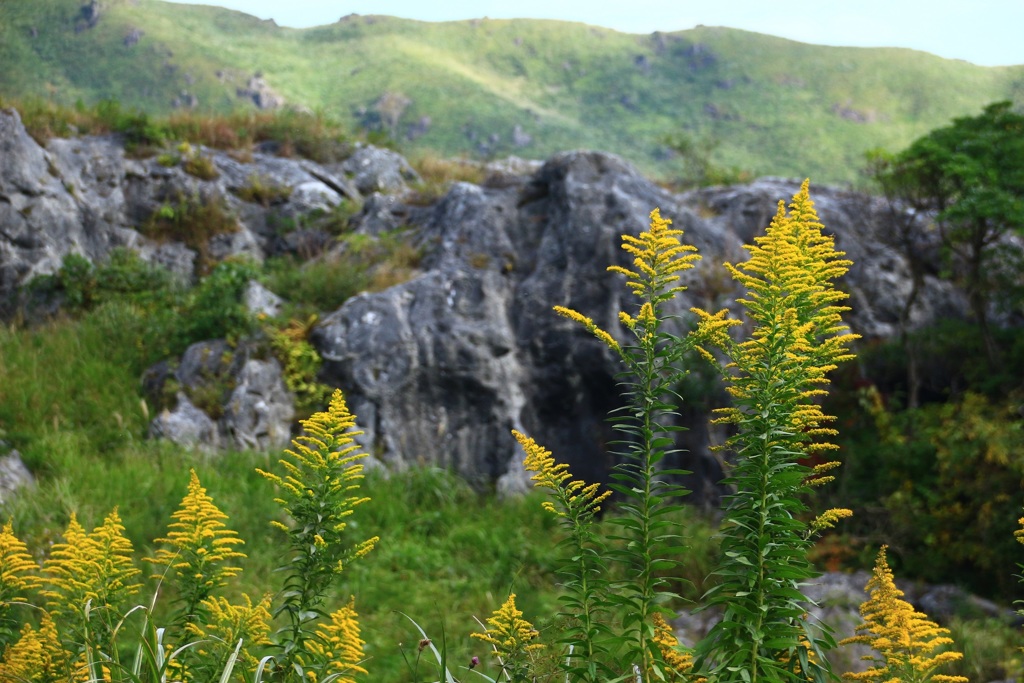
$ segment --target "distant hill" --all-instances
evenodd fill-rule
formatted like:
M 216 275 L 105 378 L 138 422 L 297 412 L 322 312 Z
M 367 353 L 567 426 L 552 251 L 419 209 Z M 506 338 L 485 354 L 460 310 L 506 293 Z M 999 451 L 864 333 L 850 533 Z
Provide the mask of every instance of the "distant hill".
M 899 149 L 920 134 L 1001 98 L 1024 102 L 1024 67 L 983 67 L 910 50 L 822 47 L 729 28 L 700 27 L 682 32 L 635 35 L 574 23 L 534 20 L 491 20 L 427 23 L 380 16 L 348 16 L 331 25 L 297 31 L 233 11 L 148 0 L 0 0 L 0 96 L 41 97 L 67 104 L 113 98 L 152 113 L 170 113 L 175 107 L 220 112 L 247 107 L 285 105 L 321 110 L 356 128 L 377 127 L 391 133 L 407 150 L 430 149 L 445 155 L 545 157 L 564 148 L 594 148 L 620 153 L 656 175 L 671 176 L 677 162 L 665 158 L 664 136 L 681 133 L 699 141 L 718 140 L 715 162 L 763 175 L 810 176 L 818 182 L 855 182 L 865 149 L 878 146 Z

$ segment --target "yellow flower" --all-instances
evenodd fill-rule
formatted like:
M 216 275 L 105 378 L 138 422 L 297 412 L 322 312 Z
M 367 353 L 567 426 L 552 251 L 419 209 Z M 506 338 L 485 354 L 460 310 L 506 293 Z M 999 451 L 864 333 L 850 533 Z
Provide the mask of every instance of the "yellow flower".
M 661 614 L 656 612 L 653 617 L 654 634 L 652 639 L 656 644 L 664 662 L 671 671 L 665 672 L 668 676 L 668 680 L 676 680 L 680 681 L 687 680 L 687 676 L 692 671 L 693 663 L 692 655 L 679 649 L 680 644 L 674 632 Z
M 551 489 L 565 510 L 558 511 L 552 503 L 546 502 L 542 504 L 545 509 L 563 517 L 574 515 L 588 517 L 600 510 L 600 504 L 611 495 L 611 491 L 598 492 L 599 484 L 588 484 L 579 480 L 566 481 L 571 479 L 567 464 L 555 462 L 552 453 L 518 431 L 513 429 L 512 433 L 525 452 L 524 465 L 525 469 L 535 473 L 531 480 L 539 487 Z
M 366 674 L 367 670 L 360 665 L 365 659 L 364 650 L 365 642 L 361 639 L 357 613 L 354 608 L 354 596 L 349 603 L 331 614 L 329 623 L 319 626 L 316 632 L 317 640 L 310 642 L 309 646 L 312 653 L 324 659 L 328 663 L 323 674 L 344 674 L 336 680 L 340 683 L 353 683 L 355 674 Z
M 227 561 L 238 558 L 245 558 L 244 554 L 235 550 L 234 546 L 245 543 L 234 531 L 226 528 L 224 521 L 228 518 L 214 503 L 193 469 L 190 474 L 188 490 L 177 511 L 173 514 L 167 537 L 156 539 L 157 543 L 165 544 L 171 547 L 159 549 L 154 558 L 145 558 L 148 562 L 173 568 L 204 597 L 212 590 L 223 585 L 242 570 L 238 567 L 224 565 Z
M 856 628 L 857 635 L 843 640 L 839 644 L 858 643 L 865 644 L 876 650 L 878 656 L 865 656 L 865 660 L 874 664 L 864 672 L 843 674 L 848 680 L 878 683 L 968 683 L 965 677 L 936 674 L 935 670 L 942 664 L 962 659 L 962 653 L 948 650 L 933 654 L 935 650 L 953 644 L 948 631 L 929 620 L 925 614 L 915 611 L 912 605 L 901 599 L 904 593 L 896 587 L 893 574 L 886 561 L 886 547 L 882 546 L 879 552 L 873 574 L 866 587 L 870 595 L 869 600 L 861 605 L 860 612 L 866 622 Z
M 0 665 L 0 681 L 19 681 L 31 683 L 45 683 L 65 679 L 68 668 L 68 655 L 61 646 L 56 626 L 50 616 L 44 612 L 37 632 L 30 624 L 25 624 L 21 630 L 19 639 L 5 650 Z
M 848 296 L 835 288 L 833 281 L 846 272 L 851 262 L 840 258 L 844 254 L 835 250 L 833 238 L 823 234 L 805 181 L 787 210 L 780 200 L 777 213 L 764 236 L 755 238 L 755 245 L 746 246 L 751 258 L 738 266 L 724 265 L 747 290 L 747 297 L 739 300 L 755 327 L 749 340 L 733 344 L 727 328 L 740 322 L 727 319 L 725 310 L 714 314 L 693 308 L 700 320 L 694 336 L 702 355 L 713 360 L 710 347 L 725 349 L 732 362 L 728 367 L 734 370 L 727 390 L 735 399 L 734 407 L 719 410 L 718 423 L 738 423 L 744 420 L 746 406 L 765 401 L 797 407 L 786 411 L 786 424 L 777 425 L 775 432 L 794 436 L 807 453 L 837 448 L 828 442 L 812 442 L 815 437 L 835 436 L 835 430 L 824 425 L 835 418 L 824 414 L 813 400 L 826 392 L 820 386 L 829 383 L 826 374 L 841 362 L 852 358 L 845 345 L 858 337 L 848 332 L 839 315 L 848 307 L 835 305 Z M 786 394 L 768 398 L 754 396 L 765 386 L 778 388 Z
M 684 232 L 680 230 L 673 230 L 668 227 L 672 221 L 661 217 L 659 208 L 655 208 L 650 215 L 649 229 L 637 237 L 622 235 L 622 249 L 634 256 L 634 270 L 615 265 L 609 267 L 608 271 L 624 275 L 627 279 L 627 286 L 639 297 L 649 302 L 665 300 L 684 288 L 670 286 L 678 280 L 678 273 L 693 267 L 693 263 L 700 259 L 694 246 L 681 244 L 679 238 Z
M 233 605 L 225 598 L 216 596 L 205 599 L 201 603 L 207 616 L 203 621 L 186 624 L 185 633 L 195 642 L 203 641 L 194 648 L 200 657 L 212 662 L 224 661 L 228 653 L 234 650 L 239 640 L 243 641 L 239 656 L 239 669 L 252 671 L 259 662 L 254 652 L 258 647 L 271 644 L 269 637 L 271 617 L 269 610 L 271 596 L 265 596 L 254 606 L 248 595 L 243 594 L 244 605 Z
M 341 391 L 336 389 L 327 411 L 317 413 L 302 422 L 303 434 L 292 441 L 292 448 L 285 451 L 286 458 L 279 461 L 285 472 L 283 476 L 257 469 L 260 474 L 281 488 L 281 497 L 275 499 L 298 523 L 294 529 L 280 522 L 272 522 L 273 526 L 293 534 L 296 545 L 306 548 L 335 548 L 342 554 L 343 533 L 347 526 L 346 519 L 356 507 L 370 499 L 353 494 L 363 476 L 363 466 L 357 461 L 365 456 L 355 438 L 363 433 L 356 429 L 356 418 L 349 410 Z M 377 541 L 375 537 L 358 544 L 345 559 L 353 559 L 369 552 Z
M 0 532 L 0 604 L 5 604 L 11 601 L 24 601 L 23 592 L 40 588 L 41 580 L 36 574 L 39 568 L 28 552 L 26 545 L 14 534 L 12 522 L 8 521 Z
M 1014 535 L 1017 541 L 1024 544 L 1024 516 L 1018 520 L 1018 524 L 1022 527 L 1015 531 Z
M 523 654 L 532 651 L 542 649 L 544 645 L 537 643 L 531 643 L 538 635 L 532 624 L 523 618 L 523 613 L 515 607 L 515 594 L 511 593 L 505 603 L 486 621 L 489 625 L 485 633 L 472 633 L 471 636 L 492 644 L 495 656 L 504 661 L 514 659 Z
M 834 508 L 826 511 L 817 516 L 810 526 L 811 533 L 817 533 L 834 526 L 839 520 L 853 516 L 853 511 L 848 509 Z
M 72 513 L 63 542 L 54 545 L 49 558 L 44 562 L 43 573 L 48 577 L 50 588 L 41 592 L 47 599 L 47 607 L 54 615 L 71 614 L 83 619 L 87 603 L 92 611 L 117 607 L 138 591 L 140 584 L 132 581 L 141 573 L 132 563 L 132 544 L 123 534 L 124 528 L 116 508 L 105 518 L 104 523 L 87 535 Z

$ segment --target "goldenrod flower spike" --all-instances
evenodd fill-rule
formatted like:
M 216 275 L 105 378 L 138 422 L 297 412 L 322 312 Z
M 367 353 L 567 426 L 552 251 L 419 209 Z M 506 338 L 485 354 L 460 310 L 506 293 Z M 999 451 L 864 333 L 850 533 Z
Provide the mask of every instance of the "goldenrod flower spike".
M 124 528 L 115 508 L 91 534 L 86 534 L 73 513 L 61 544 L 55 544 L 43 568 L 50 587 L 41 594 L 47 598 L 47 607 L 55 615 L 73 615 L 82 619 L 88 602 L 92 610 L 117 606 L 138 591 L 140 584 L 132 581 L 140 572 L 132 563 L 132 544 L 123 536 Z
M 190 474 L 188 490 L 177 511 L 173 514 L 167 537 L 155 540 L 170 547 L 159 549 L 154 558 L 145 558 L 148 562 L 173 568 L 178 571 L 183 582 L 193 584 L 205 596 L 213 589 L 223 585 L 242 570 L 238 567 L 224 565 L 230 560 L 247 557 L 233 547 L 244 543 L 233 530 L 227 529 L 224 520 L 228 518 L 214 503 L 193 469 Z
M 269 637 L 271 620 L 269 595 L 264 597 L 254 606 L 248 595 L 242 594 L 244 604 L 234 606 L 224 597 L 210 597 L 203 600 L 202 605 L 207 616 L 202 622 L 189 623 L 185 628 L 186 634 L 192 642 L 198 643 L 195 650 L 199 656 L 209 661 L 223 661 L 241 639 L 243 643 L 238 657 L 240 670 L 253 671 L 259 662 L 253 653 L 263 646 L 273 644 Z
M 830 528 L 833 528 L 839 520 L 851 517 L 853 514 L 853 510 L 842 508 L 834 508 L 825 511 L 813 520 L 810 526 L 811 533 L 815 534 Z
M 55 623 L 47 612 L 43 611 L 38 632 L 28 622 L 22 627 L 19 639 L 5 650 L 0 665 L 0 681 L 56 681 L 62 679 L 69 665 L 67 653 L 63 650 Z
M 38 575 L 39 567 L 29 553 L 26 545 L 14 534 L 12 522 L 9 520 L 0 531 L 0 605 L 5 605 L 10 602 L 20 602 L 25 600 L 24 593 L 40 587 L 42 582 Z
M 634 256 L 633 264 L 636 270 L 632 270 L 616 265 L 608 267 L 608 271 L 624 275 L 627 279 L 627 286 L 640 298 L 658 304 L 684 288 L 669 286 L 678 280 L 678 273 L 693 267 L 693 263 L 700 259 L 695 247 L 683 244 L 678 240 L 684 231 L 670 229 L 671 220 L 662 218 L 658 208 L 651 211 L 649 229 L 636 237 L 627 234 L 622 236 L 622 249 Z
M 967 683 L 968 678 L 934 673 L 941 664 L 962 660 L 962 653 L 948 650 L 933 654 L 936 650 L 953 644 L 949 630 L 938 626 L 902 598 L 903 592 L 896 587 L 893 574 L 886 561 L 886 545 L 879 552 L 873 574 L 866 587 L 870 595 L 870 599 L 861 605 L 860 612 L 866 622 L 856 628 L 857 635 L 843 640 L 839 644 L 862 643 L 873 648 L 879 656 L 865 656 L 865 660 L 873 663 L 872 667 L 862 672 L 844 674 L 844 678 L 854 681 L 866 681 L 872 683 Z
M 323 674 L 342 674 L 335 680 L 339 683 L 354 683 L 353 675 L 369 673 L 360 665 L 365 659 L 364 650 L 365 642 L 361 638 L 357 614 L 354 607 L 354 596 L 348 603 L 330 615 L 330 623 L 322 625 L 316 630 L 317 640 L 310 643 L 310 650 L 328 663 Z
M 571 477 L 566 463 L 556 463 L 550 451 L 537 444 L 533 439 L 513 429 L 512 433 L 525 452 L 524 466 L 527 471 L 536 472 L 531 479 L 537 487 L 551 489 L 563 510 L 559 510 L 551 503 L 546 501 L 541 505 L 547 510 L 562 517 L 588 518 L 600 510 L 600 504 L 611 495 L 611 491 L 598 492 L 599 484 L 587 484 L 579 479 L 570 481 Z
M 276 615 L 285 614 L 290 624 L 279 631 L 284 653 L 278 664 L 285 669 L 304 666 L 303 661 L 310 656 L 315 641 L 308 627 L 309 615 L 318 612 L 333 577 L 341 572 L 349 561 L 367 555 L 379 540 L 377 536 L 353 543 L 346 536 L 349 518 L 356 507 L 369 499 L 356 493 L 363 468 L 357 461 L 365 455 L 354 438 L 362 432 L 356 431 L 356 418 L 349 410 L 341 391 L 336 389 L 326 411 L 317 413 L 302 422 L 304 433 L 292 441 L 292 447 L 279 462 L 286 472 L 283 476 L 258 470 L 265 477 L 280 486 L 280 497 L 276 499 L 290 518 L 289 523 L 278 522 L 274 525 L 287 533 L 290 547 L 285 584 L 290 589 L 282 593 L 282 604 L 277 608 Z
M 367 501 L 367 497 L 345 494 L 358 490 L 358 483 L 363 477 L 363 467 L 357 461 L 365 456 L 354 438 L 363 432 L 356 430 L 356 418 L 349 410 L 341 391 L 335 391 L 327 411 L 317 413 L 301 422 L 304 433 L 292 441 L 292 448 L 285 451 L 287 458 L 279 461 L 287 474 L 283 476 L 257 469 L 259 473 L 283 489 L 283 496 L 275 499 L 289 515 L 295 516 L 297 510 L 313 505 L 319 505 L 318 500 L 331 500 L 332 509 L 324 512 L 334 517 L 334 523 L 320 535 L 320 542 L 330 544 L 338 542 L 347 525 L 344 519 L 352 514 L 353 508 Z M 357 556 L 366 554 L 376 541 L 375 537 L 357 546 Z M 271 523 L 284 531 L 292 531 L 288 526 L 280 522 Z M 315 532 L 310 534 L 309 541 L 315 545 Z
M 800 434 L 807 452 L 835 449 L 834 444 L 809 442 L 815 436 L 834 436 L 835 430 L 822 425 L 835 419 L 823 413 L 811 399 L 824 393 L 820 386 L 829 383 L 826 374 L 840 362 L 853 358 L 845 346 L 858 337 L 847 332 L 840 315 L 849 308 L 835 305 L 848 295 L 834 287 L 834 280 L 845 273 L 851 262 L 840 258 L 845 254 L 835 250 L 833 237 L 823 234 L 805 180 L 799 192 L 793 197 L 788 215 L 784 202 L 779 202 L 778 210 L 765 234 L 746 247 L 751 259 L 739 265 L 725 264 L 735 279 L 747 289 L 747 297 L 737 300 L 746 308 L 755 330 L 748 341 L 733 344 L 727 329 L 739 322 L 726 319 L 724 310 L 714 314 L 693 308 L 700 319 L 694 338 L 702 355 L 713 360 L 710 348 L 726 349 L 736 371 L 727 390 L 736 400 L 737 406 L 720 412 L 719 422 L 742 422 L 742 405 L 754 400 L 754 391 L 765 385 L 785 387 L 794 394 L 786 399 L 803 404 L 789 414 L 785 432 Z
M 674 681 L 682 681 L 687 680 L 692 671 L 693 657 L 690 653 L 681 652 L 679 648 L 680 644 L 672 628 L 665 620 L 660 612 L 656 612 L 652 618 L 654 629 L 653 639 L 657 646 L 664 662 L 670 670 L 667 674 L 667 680 Z
M 515 605 L 515 594 L 511 593 L 505 603 L 486 620 L 489 625 L 485 633 L 472 633 L 471 637 L 477 638 L 491 644 L 495 655 L 503 660 L 512 658 L 520 654 L 544 648 L 542 644 L 531 642 L 539 635 L 531 623 L 522 618 L 523 614 Z

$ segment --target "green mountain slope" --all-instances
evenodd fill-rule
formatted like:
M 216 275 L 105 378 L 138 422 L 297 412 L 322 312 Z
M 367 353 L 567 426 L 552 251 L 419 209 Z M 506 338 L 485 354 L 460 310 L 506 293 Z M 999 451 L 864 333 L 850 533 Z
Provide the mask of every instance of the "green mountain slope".
M 820 47 L 733 29 L 702 27 L 682 32 L 635 35 L 573 23 L 531 20 L 480 20 L 444 23 L 426 23 L 379 16 L 349 16 L 334 24 L 305 30 L 289 29 L 226 9 L 168 4 L 157 0 L 104 0 L 94 21 L 81 0 L 0 0 L 0 96 L 41 96 L 67 104 L 113 98 L 153 113 L 169 113 L 175 103 L 218 112 L 254 106 L 244 92 L 256 74 L 289 104 L 323 111 L 353 126 L 382 126 L 413 149 L 428 148 L 446 154 L 544 156 L 567 148 L 590 147 L 621 153 L 650 171 L 670 174 L 673 162 L 663 162 L 662 138 L 682 132 L 695 138 L 719 140 L 715 161 L 762 174 L 813 176 L 817 181 L 855 181 L 863 150 L 877 146 L 900 148 L 918 135 L 998 99 L 1024 100 L 1024 67 L 981 67 L 910 50 Z

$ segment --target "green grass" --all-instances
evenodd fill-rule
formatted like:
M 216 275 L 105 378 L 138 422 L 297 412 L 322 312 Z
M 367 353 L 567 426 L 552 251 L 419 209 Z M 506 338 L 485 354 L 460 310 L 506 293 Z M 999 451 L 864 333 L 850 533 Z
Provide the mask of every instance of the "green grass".
M 282 539 L 268 522 L 280 516 L 271 487 L 253 468 L 274 468 L 279 454 L 246 452 L 203 455 L 144 438 L 149 415 L 138 394 L 138 376 L 154 356 L 139 340 L 145 338 L 143 301 L 128 302 L 105 293 L 93 307 L 28 329 L 12 325 L 0 327 L 0 436 L 20 450 L 40 482 L 17 497 L 2 510 L 39 558 L 59 538 L 73 510 L 89 529 L 117 505 L 139 558 L 153 554 L 152 540 L 165 534 L 171 516 L 185 492 L 189 468 L 195 468 L 204 485 L 245 542 L 244 572 L 227 590 L 229 595 L 275 591 Z M 430 467 L 415 467 L 387 478 L 371 472 L 361 490 L 372 499 L 356 511 L 350 526 L 355 539 L 379 534 L 381 542 L 372 553 L 347 569 L 334 589 L 334 606 L 354 595 L 374 681 L 411 680 L 404 657 L 416 661 L 420 636 L 401 612 L 413 617 L 439 645 L 445 642 L 456 675 L 472 656 L 480 657 L 484 674 L 498 673 L 484 646 L 468 636 L 514 589 L 519 606 L 547 639 L 560 629 L 550 618 L 557 610 L 556 568 L 561 534 L 553 518 L 542 511 L 538 495 L 502 502 L 445 472 Z M 994 623 L 961 621 L 954 626 L 968 649 L 962 670 L 979 681 L 1013 670 L 1020 633 Z M 694 600 L 709 587 L 704 580 L 717 555 L 712 526 L 691 509 L 677 519 L 691 549 L 677 575 L 688 582 L 673 587 Z M 420 660 L 420 680 L 435 680 L 430 658 Z M 124 298 L 135 290 L 122 280 L 135 271 L 124 263 L 119 267 Z M 355 241 L 353 251 L 365 253 L 373 246 Z
M 169 114 L 171 101 L 184 89 L 199 98 L 199 114 L 239 112 L 238 121 L 219 130 L 222 138 L 258 139 L 243 122 L 252 106 L 235 95 L 256 71 L 289 102 L 341 123 L 338 129 L 327 127 L 333 140 L 367 125 L 404 140 L 408 127 L 427 115 L 433 123 L 423 135 L 403 144 L 408 152 L 431 150 L 446 156 L 516 154 L 540 159 L 560 150 L 585 147 L 621 153 L 640 165 L 669 179 L 681 170 L 678 161 L 660 161 L 661 140 L 677 132 L 722 141 L 713 158 L 717 164 L 761 175 L 811 176 L 818 182 L 858 182 L 862 151 L 875 147 L 901 148 L 916 137 L 958 116 L 977 113 L 987 102 L 1024 96 L 1024 67 L 986 68 L 909 50 L 820 47 L 733 29 L 702 27 L 680 32 L 636 36 L 574 23 L 526 20 L 492 20 L 428 23 L 385 17 L 354 17 L 325 26 L 303 30 L 287 29 L 235 12 L 215 8 L 174 5 L 153 0 L 111 0 L 95 28 L 75 33 L 78 3 L 63 0 L 0 4 L 0 62 L 9 66 L 0 75 L 0 96 L 19 98 L 39 97 L 66 105 L 112 98 L 155 115 Z M 411 101 L 392 128 L 373 107 L 386 92 L 400 93 Z M 287 146 L 300 154 L 331 149 L 298 132 Z M 199 135 L 202 116 L 180 114 L 180 135 Z M 525 148 L 513 148 L 510 134 L 517 123 L 534 138 Z M 125 46 L 123 39 L 135 27 L 145 32 L 137 46 Z
M 153 540 L 166 534 L 170 519 L 186 490 L 189 468 L 194 468 L 218 506 L 230 517 L 228 524 L 246 541 L 242 575 L 228 588 L 228 595 L 258 595 L 277 589 L 275 569 L 281 562 L 281 539 L 268 522 L 281 516 L 271 487 L 254 468 L 275 468 L 279 454 L 245 452 L 204 455 L 146 439 L 147 413 L 138 394 L 138 375 L 149 358 L 136 344 L 131 319 L 139 311 L 127 304 L 107 301 L 75 318 L 63 317 L 31 330 L 6 325 L 0 332 L 0 435 L 18 448 L 39 479 L 37 486 L 18 495 L 3 510 L 37 558 L 59 539 L 73 511 L 89 530 L 117 505 L 138 558 L 154 553 Z M 386 681 L 409 680 L 401 648 L 414 660 L 420 635 L 399 612 L 412 616 L 440 645 L 443 631 L 454 670 L 478 655 L 484 672 L 497 673 L 485 647 L 468 635 L 502 603 L 511 589 L 518 593 L 518 604 L 545 634 L 552 630 L 558 592 L 554 575 L 560 532 L 554 518 L 542 510 L 538 494 L 503 502 L 434 467 L 415 467 L 387 477 L 371 471 L 361 490 L 372 499 L 357 510 L 349 525 L 354 537 L 381 536 L 377 549 L 344 571 L 334 593 L 338 605 L 354 594 L 373 677 Z M 687 576 L 698 576 L 709 564 L 710 528 L 691 512 L 681 521 L 699 549 L 688 564 Z M 423 661 L 420 675 L 428 676 L 430 661 Z

